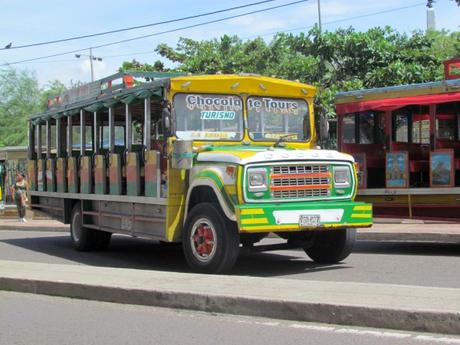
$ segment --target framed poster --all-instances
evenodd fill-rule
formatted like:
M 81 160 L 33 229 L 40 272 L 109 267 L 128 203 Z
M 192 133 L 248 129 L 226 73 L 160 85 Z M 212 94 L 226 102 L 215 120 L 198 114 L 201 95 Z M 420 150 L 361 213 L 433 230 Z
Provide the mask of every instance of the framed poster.
M 430 187 L 453 187 L 455 184 L 455 182 L 454 154 L 453 149 L 440 149 L 434 151 L 430 153 Z
M 367 188 L 367 173 L 366 154 L 364 153 L 353 153 L 352 155 L 354 158 L 358 166 L 357 168 L 358 178 L 358 187 L 359 189 L 363 189 Z
M 385 171 L 386 188 L 409 188 L 409 159 L 407 151 L 394 151 L 386 153 Z

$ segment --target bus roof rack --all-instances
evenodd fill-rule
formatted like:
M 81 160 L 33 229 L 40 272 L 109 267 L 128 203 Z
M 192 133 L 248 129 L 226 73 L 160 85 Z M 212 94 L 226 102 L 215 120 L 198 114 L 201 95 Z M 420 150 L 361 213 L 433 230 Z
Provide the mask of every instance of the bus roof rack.
M 120 72 L 104 78 L 86 84 L 80 85 L 74 88 L 65 91 L 58 95 L 48 97 L 47 106 L 48 110 L 62 107 L 74 103 L 96 98 L 102 95 L 109 95 L 123 90 L 128 89 L 146 82 L 149 82 L 160 79 L 168 79 L 173 77 L 186 75 L 185 73 L 177 72 L 162 72 L 140 71 L 129 71 L 125 72 Z

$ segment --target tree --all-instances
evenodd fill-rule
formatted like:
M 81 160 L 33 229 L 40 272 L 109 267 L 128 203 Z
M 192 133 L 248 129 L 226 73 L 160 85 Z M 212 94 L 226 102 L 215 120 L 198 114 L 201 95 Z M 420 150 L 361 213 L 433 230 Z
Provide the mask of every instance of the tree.
M 247 72 L 298 80 L 314 84 L 319 88 L 316 102 L 319 111 L 330 117 L 335 117 L 333 97 L 337 91 L 433 81 L 443 79 L 442 61 L 460 54 L 460 34 L 443 31 L 415 32 L 410 35 L 400 33 L 390 28 L 372 28 L 365 32 L 358 32 L 352 28 L 340 29 L 333 32 L 320 33 L 317 26 L 308 32 L 297 35 L 281 33 L 276 35 L 269 44 L 260 38 L 244 41 L 236 36 L 224 36 L 219 39 L 203 41 L 181 38 L 175 48 L 161 43 L 155 50 L 163 57 L 176 64 L 179 71 L 195 73 L 234 73 Z
M 60 94 L 65 88 L 63 84 L 57 80 L 49 82 L 45 87 L 40 88 L 37 80 L 34 74 L 26 70 L 19 71 L 10 67 L 4 69 L 0 69 L 0 147 L 9 146 L 27 145 L 27 121 L 30 115 L 46 110 L 48 97 L 54 95 Z
M 12 68 L 0 69 L 0 147 L 6 146 L 27 145 L 27 120 L 30 115 L 40 110 L 40 91 L 37 80 L 33 74 L 26 70 L 22 71 L 18 71 Z

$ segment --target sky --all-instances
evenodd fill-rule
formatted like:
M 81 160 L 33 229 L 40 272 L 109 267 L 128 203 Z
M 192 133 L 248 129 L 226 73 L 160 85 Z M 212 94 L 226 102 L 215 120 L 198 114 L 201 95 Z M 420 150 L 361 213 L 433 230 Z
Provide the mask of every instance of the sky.
M 12 42 L 12 47 L 152 23 L 215 11 L 256 2 L 261 0 L 241 0 L 223 1 L 201 0 L 146 0 L 118 1 L 95 0 L 63 1 L 50 0 L 38 1 L 31 0 L 15 1 L 0 0 L 0 49 Z M 218 38 L 225 34 L 237 35 L 244 39 L 263 37 L 268 42 L 275 32 L 299 33 L 308 30 L 318 22 L 318 0 L 309 0 L 297 4 L 171 33 L 157 35 L 134 41 L 93 49 L 92 55 L 103 59 L 94 63 L 95 79 L 114 74 L 124 61 L 136 60 L 142 62 L 152 63 L 158 59 L 162 60 L 154 51 L 158 44 L 163 43 L 175 47 L 180 37 L 202 40 Z M 160 32 L 289 3 L 296 0 L 276 0 L 264 4 L 199 18 L 108 35 L 28 48 L 0 50 L 0 68 L 4 68 L 5 64 L 65 52 L 80 50 L 81 58 L 76 58 L 74 53 L 30 62 L 10 65 L 18 69 L 26 69 L 35 74 L 41 86 L 46 86 L 49 81 L 58 80 L 67 85 L 78 82 L 89 82 L 91 78 L 88 48 L 134 37 L 155 34 Z M 373 27 L 389 25 L 399 31 L 408 33 L 426 29 L 426 0 L 387 0 L 383 1 L 355 0 L 320 0 L 323 30 L 333 31 L 338 28 L 351 26 L 361 32 Z M 436 28 L 452 31 L 460 31 L 460 8 L 452 0 L 437 0 L 435 4 Z M 170 62 L 163 60 L 170 67 Z

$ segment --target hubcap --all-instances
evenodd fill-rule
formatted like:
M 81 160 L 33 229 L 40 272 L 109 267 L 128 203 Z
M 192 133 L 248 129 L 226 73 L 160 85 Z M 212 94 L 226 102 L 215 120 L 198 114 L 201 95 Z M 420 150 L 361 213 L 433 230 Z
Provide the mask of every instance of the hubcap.
M 80 240 L 81 234 L 81 218 L 79 213 L 76 213 L 73 218 L 72 223 L 72 236 L 74 241 L 77 242 Z
M 192 229 L 190 237 L 190 242 L 193 254 L 199 261 L 203 262 L 207 262 L 211 260 L 215 254 L 216 248 L 216 234 L 215 229 L 213 225 L 209 220 L 205 218 L 201 218 L 194 223 Z

